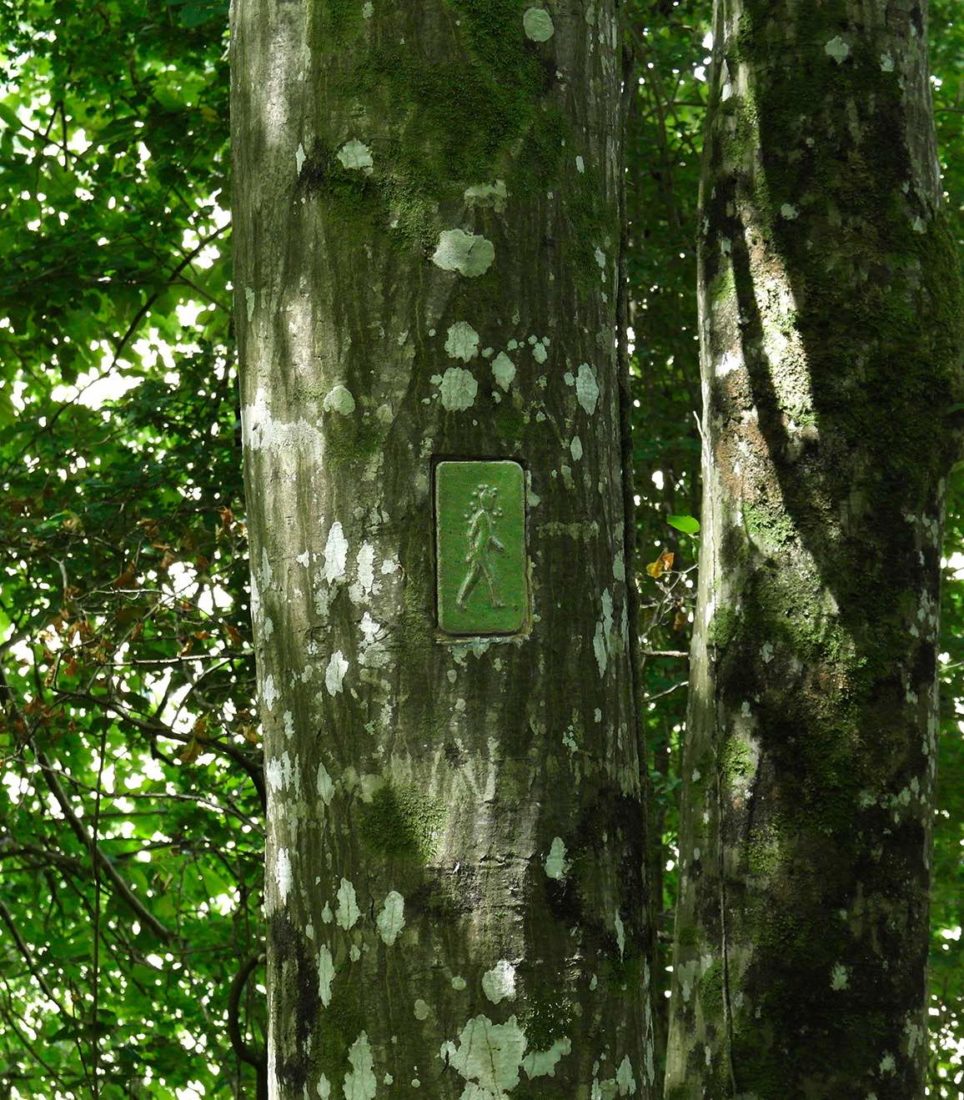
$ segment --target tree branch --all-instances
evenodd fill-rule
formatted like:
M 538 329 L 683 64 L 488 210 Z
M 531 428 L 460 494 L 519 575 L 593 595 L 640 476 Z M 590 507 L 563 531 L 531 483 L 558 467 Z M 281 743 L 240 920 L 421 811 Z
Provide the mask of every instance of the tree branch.
M 143 924 L 151 929 L 162 942 L 169 942 L 174 938 L 172 932 L 159 922 L 134 893 L 131 888 L 100 849 L 96 846 L 87 830 L 75 813 L 68 797 L 57 777 L 56 772 L 46 754 L 35 747 L 35 752 L 46 785 L 55 798 L 71 829 L 84 847 L 90 852 L 111 883 L 114 889 Z
M 247 981 L 253 971 L 264 959 L 264 954 L 258 954 L 249 958 L 235 975 L 229 991 L 227 1010 L 227 1028 L 232 1047 L 239 1060 L 255 1068 L 257 1076 L 257 1100 L 267 1100 L 267 1054 L 264 1048 L 254 1049 L 245 1038 L 240 1025 L 240 1001 Z

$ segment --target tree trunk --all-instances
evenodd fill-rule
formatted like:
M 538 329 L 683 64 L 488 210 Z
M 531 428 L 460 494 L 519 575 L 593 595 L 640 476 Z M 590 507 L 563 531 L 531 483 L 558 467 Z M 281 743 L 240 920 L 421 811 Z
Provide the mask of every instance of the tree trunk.
M 618 39 L 613 2 L 561 1 L 544 10 L 515 0 L 430 0 L 408 4 L 236 0 L 232 21 L 236 287 L 255 632 L 269 789 L 266 899 L 271 1097 L 578 1098 L 650 1096 L 655 1074 L 651 1032 L 641 769 L 629 643 L 624 495 L 615 337 L 619 227 Z
M 667 1098 L 909 1098 L 923 1096 L 929 833 L 935 760 L 939 573 L 943 478 L 952 454 L 951 405 L 960 396 L 957 277 L 950 237 L 941 217 L 921 3 L 717 1 L 714 71 L 702 194 L 700 296 L 704 407 L 703 540 L 687 741 Z

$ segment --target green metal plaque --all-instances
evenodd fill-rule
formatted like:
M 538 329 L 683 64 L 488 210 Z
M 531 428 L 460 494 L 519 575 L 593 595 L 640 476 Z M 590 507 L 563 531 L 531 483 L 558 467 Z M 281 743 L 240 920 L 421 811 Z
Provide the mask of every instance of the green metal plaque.
M 525 527 L 525 482 L 523 466 L 512 460 L 449 460 L 438 463 L 435 473 L 435 498 L 438 625 L 447 634 L 466 636 L 512 634 L 522 631 L 527 621 L 528 597 Z

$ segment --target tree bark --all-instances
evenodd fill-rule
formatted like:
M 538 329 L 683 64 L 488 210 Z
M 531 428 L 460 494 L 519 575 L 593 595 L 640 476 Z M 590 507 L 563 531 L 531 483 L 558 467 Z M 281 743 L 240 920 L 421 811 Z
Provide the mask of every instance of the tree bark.
M 236 0 L 232 17 L 236 291 L 255 634 L 268 782 L 267 917 L 270 1096 L 275 1097 L 585 1098 L 649 1097 L 654 1082 L 641 759 L 629 645 L 624 495 L 615 339 L 620 168 L 618 35 L 613 1 L 561 0 L 545 10 L 514 0 L 431 0 L 410 4 Z M 440 460 L 509 459 L 525 468 L 526 622 L 516 634 L 472 637 L 443 634 L 437 618 L 432 483 Z M 487 515 L 466 537 L 481 539 L 508 522 L 481 496 Z M 482 569 L 457 597 L 497 602 Z
M 928 857 L 937 725 L 937 642 L 943 478 L 955 451 L 953 404 L 960 399 L 960 298 L 951 239 L 941 214 L 926 59 L 925 4 L 905 2 L 718 0 L 702 198 L 700 292 L 704 419 L 704 501 L 697 631 L 693 651 L 680 852 L 682 879 L 677 917 L 666 1096 L 674 1098 L 921 1098 L 925 1060 Z

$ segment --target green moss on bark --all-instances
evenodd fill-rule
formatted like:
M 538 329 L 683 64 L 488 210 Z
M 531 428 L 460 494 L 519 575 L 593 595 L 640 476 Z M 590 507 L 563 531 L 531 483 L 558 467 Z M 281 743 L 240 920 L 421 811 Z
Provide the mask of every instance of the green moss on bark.
M 364 24 L 362 0 L 313 0 L 314 17 L 324 39 L 341 44 L 346 42 L 361 31 Z
M 753 759 L 749 746 L 736 735 L 732 734 L 726 738 L 721 755 L 721 767 L 724 779 L 728 786 L 745 779 L 753 772 Z
M 707 641 L 709 645 L 719 649 L 725 649 L 736 635 L 740 622 L 740 615 L 731 607 L 722 607 L 715 612 L 707 630 Z
M 541 979 L 533 973 L 524 988 L 524 1001 L 517 1014 L 520 1025 L 526 1036 L 528 1051 L 547 1050 L 558 1040 L 569 1032 L 573 1009 L 572 1000 L 560 985 L 540 986 Z
M 745 504 L 742 511 L 743 519 L 747 533 L 753 542 L 762 550 L 768 553 L 778 554 L 782 548 L 790 545 L 795 541 L 796 533 L 793 521 L 782 507 L 761 503 L 759 504 Z
M 344 975 L 333 984 L 331 1004 L 321 1011 L 316 1028 L 317 1040 L 312 1069 L 316 1078 L 323 1073 L 338 1092 L 345 1075 L 351 1068 L 348 1056 L 352 1045 L 366 1026 L 366 1012 L 357 985 L 350 980 L 350 975 Z
M 377 36 L 369 47 L 356 47 L 354 63 L 340 65 L 331 73 L 339 96 L 349 102 L 361 96 L 392 122 L 392 139 L 377 144 L 371 177 L 349 181 L 331 168 L 324 173 L 322 190 L 336 204 L 357 210 L 364 200 L 378 197 L 379 221 L 403 246 L 427 248 L 437 234 L 437 213 L 441 204 L 462 203 L 464 188 L 507 176 L 520 143 L 542 121 L 539 106 L 555 78 L 550 52 L 537 47 L 525 37 L 522 24 L 524 5 L 516 0 L 447 0 L 458 20 L 449 23 L 450 47 L 426 57 L 405 43 L 393 42 L 390 32 Z M 322 23 L 335 33 L 321 38 L 325 45 L 340 43 L 355 18 L 361 25 L 360 4 L 346 5 L 326 4 Z M 345 138 L 340 129 L 326 139 L 332 146 Z
M 360 834 L 367 846 L 377 853 L 391 858 L 412 859 L 422 862 L 428 861 L 435 852 L 445 817 L 444 807 L 427 798 L 422 792 L 387 783 L 375 791 L 370 803 L 362 803 L 360 809 Z
M 720 961 L 716 959 L 699 979 L 699 988 L 700 998 L 705 1010 L 718 1014 L 722 1012 L 724 991 L 724 974 L 723 967 Z

